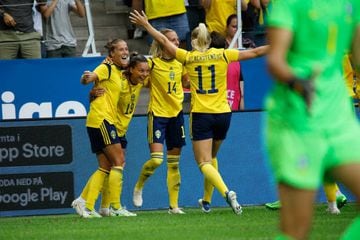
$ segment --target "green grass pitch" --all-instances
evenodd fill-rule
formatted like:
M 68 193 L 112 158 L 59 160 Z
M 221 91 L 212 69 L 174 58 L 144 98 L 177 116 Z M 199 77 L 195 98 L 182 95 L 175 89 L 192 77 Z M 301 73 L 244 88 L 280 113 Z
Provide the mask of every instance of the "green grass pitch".
M 184 209 L 186 215 L 169 215 L 166 210 L 142 211 L 136 211 L 138 217 L 111 217 L 95 219 L 83 219 L 75 214 L 25 217 L 0 217 L 0 238 L 5 240 L 16 239 L 36 240 L 45 239 L 65 240 L 70 239 L 79 240 L 83 239 L 88 240 L 134 240 L 138 239 L 145 240 L 200 240 L 273 239 L 277 233 L 279 212 L 268 210 L 263 206 L 244 206 L 242 215 L 234 215 L 230 208 L 213 208 L 211 213 L 207 214 L 202 213 L 200 209 L 190 208 Z M 342 208 L 340 215 L 333 215 L 326 213 L 326 204 L 320 204 L 315 207 L 315 215 L 310 239 L 338 239 L 346 227 L 359 212 L 355 204 L 349 204 Z

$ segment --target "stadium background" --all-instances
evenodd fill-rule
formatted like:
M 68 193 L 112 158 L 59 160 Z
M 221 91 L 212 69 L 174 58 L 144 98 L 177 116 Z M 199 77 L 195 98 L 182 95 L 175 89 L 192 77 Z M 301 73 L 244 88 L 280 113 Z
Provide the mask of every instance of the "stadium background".
M 0 90 L 0 216 L 11 216 L 53 214 L 74 213 L 70 206 L 73 199 L 79 195 L 87 179 L 97 167 L 95 157 L 91 152 L 85 126 L 85 117 L 88 106 L 88 93 L 91 86 L 84 86 L 79 83 L 80 76 L 84 70 L 91 70 L 101 62 L 102 57 L 82 58 L 0 61 L 0 68 L 2 72 Z M 240 204 L 257 205 L 276 200 L 276 191 L 261 142 L 261 122 L 265 114 L 261 109 L 263 98 L 272 83 L 266 71 L 264 57 L 243 62 L 245 85 L 245 111 L 234 113 L 228 135 L 218 156 L 220 170 L 229 187 L 237 192 Z M 122 202 L 128 209 L 132 209 L 132 191 L 142 165 L 150 156 L 146 140 L 146 89 L 143 98 L 137 109 L 137 113 L 130 126 L 127 136 L 129 142 L 127 150 Z M 180 164 L 182 179 L 179 202 L 181 207 L 196 207 L 197 201 L 202 195 L 203 178 L 195 163 L 189 137 L 187 133 L 187 143 L 181 156 Z M 149 181 L 144 190 L 144 204 L 142 209 L 160 209 L 167 208 L 168 200 L 166 184 L 166 168 L 164 164 Z M 212 206 L 226 206 L 225 201 L 215 192 Z M 321 190 L 317 201 L 325 202 L 324 194 Z M 186 129 L 188 129 L 188 115 L 186 114 Z M 351 202 L 354 198 L 345 191 Z

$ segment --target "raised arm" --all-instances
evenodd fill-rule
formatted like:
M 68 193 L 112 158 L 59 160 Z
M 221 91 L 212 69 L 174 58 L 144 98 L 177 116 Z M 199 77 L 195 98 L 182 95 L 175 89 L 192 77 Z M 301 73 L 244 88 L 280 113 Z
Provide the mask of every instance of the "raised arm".
M 265 46 L 261 46 L 256 48 L 245 50 L 239 51 L 239 61 L 244 60 L 250 59 L 258 57 L 263 56 L 268 53 L 269 49 L 269 46 L 267 45 Z
M 131 22 L 135 24 L 139 25 L 146 29 L 148 33 L 166 49 L 169 53 L 171 55 L 174 57 L 176 56 L 176 52 L 177 48 L 173 43 L 169 41 L 167 37 L 153 27 L 148 21 L 147 17 L 143 11 L 141 11 L 141 13 L 136 10 L 132 11 L 134 12 L 131 12 L 129 17 Z

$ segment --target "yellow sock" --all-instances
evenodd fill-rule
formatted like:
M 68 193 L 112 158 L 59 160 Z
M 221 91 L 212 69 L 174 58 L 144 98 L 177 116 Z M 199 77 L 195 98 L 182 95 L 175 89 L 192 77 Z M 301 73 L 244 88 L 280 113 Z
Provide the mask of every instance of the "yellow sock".
M 103 208 L 109 208 L 110 204 L 110 200 L 109 187 L 109 171 L 106 177 L 105 176 L 103 187 L 101 193 L 102 195 L 100 207 Z
M 146 181 L 154 172 L 156 168 L 160 166 L 163 161 L 163 153 L 161 152 L 154 152 L 152 153 L 151 154 L 151 159 L 146 162 L 145 163 L 142 168 L 139 178 L 135 186 L 135 189 L 139 190 L 143 189 L 144 185 Z
M 92 179 L 92 175 L 88 180 L 80 195 L 85 201 L 87 199 L 87 195 L 89 190 L 89 186 Z
M 169 198 L 169 204 L 171 208 L 178 208 L 178 202 L 179 190 L 181 182 L 181 178 L 179 168 L 179 163 L 180 155 L 168 155 L 167 158 L 167 183 Z
M 204 176 L 220 193 L 224 198 L 226 196 L 226 192 L 228 192 L 228 189 L 223 180 L 219 172 L 215 169 L 213 165 L 209 163 L 205 163 L 200 166 L 200 169 Z
M 80 195 L 82 199 L 83 198 L 85 200 L 87 199 L 87 195 L 89 190 L 89 184 L 90 186 L 89 182 L 90 184 L 92 177 L 92 175 L 88 180 L 85 186 Z M 109 172 L 108 170 L 101 168 L 97 168 L 101 171 L 106 173 L 107 174 L 105 180 L 106 182 L 107 175 L 108 177 Z M 104 183 L 105 186 L 105 182 Z
M 112 167 L 109 176 L 108 187 L 109 193 L 109 197 L 110 205 L 115 209 L 120 209 L 121 207 L 121 201 L 120 203 L 122 189 L 123 175 L 123 168 L 119 166 L 115 166 L 117 167 Z
M 90 178 L 88 184 L 86 198 L 86 208 L 92 211 L 94 208 L 95 203 L 103 186 L 104 180 L 107 174 L 103 169 L 99 168 L 100 169 L 96 170 Z
M 327 198 L 327 201 L 330 202 L 335 202 L 336 200 L 336 194 L 338 190 L 338 187 L 336 183 L 335 182 L 331 183 L 327 182 L 324 182 L 323 187 L 324 187 L 324 191 Z
M 214 187 L 207 179 L 208 178 L 204 178 L 204 191 L 203 200 L 208 202 L 211 203 Z M 216 157 L 212 159 L 212 163 L 211 163 L 213 167 L 217 170 L 218 170 L 218 162 Z

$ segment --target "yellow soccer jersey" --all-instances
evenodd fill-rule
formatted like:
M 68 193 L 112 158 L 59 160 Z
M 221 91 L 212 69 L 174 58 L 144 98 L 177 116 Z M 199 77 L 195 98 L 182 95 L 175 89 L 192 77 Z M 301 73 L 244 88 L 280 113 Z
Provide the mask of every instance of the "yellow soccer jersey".
M 347 54 L 344 56 L 343 63 L 343 72 L 344 78 L 346 82 L 347 88 L 350 96 L 353 97 L 355 96 L 355 94 L 353 90 L 353 84 L 354 76 L 353 71 L 350 60 L 348 55 Z
M 90 108 L 89 112 L 87 116 L 86 125 L 88 127 L 99 128 L 103 120 L 107 120 L 110 124 L 116 124 L 117 120 L 117 104 L 119 99 L 120 93 L 120 87 L 121 83 L 120 79 L 122 74 L 120 69 L 118 69 L 115 65 L 111 65 L 111 75 L 109 79 L 109 69 L 105 64 L 101 64 L 93 71 L 97 74 L 99 81 L 95 83 L 95 86 L 101 87 L 105 89 L 105 95 L 98 97 L 90 103 Z
M 149 20 L 158 18 L 162 17 L 166 17 L 175 15 L 182 14 L 186 12 L 184 1 L 180 0 L 146 0 L 144 1 L 145 7 L 145 12 Z
M 119 96 L 119 100 L 117 104 L 117 113 L 118 121 L 116 125 L 117 131 L 119 136 L 124 136 L 128 130 L 129 124 L 135 111 L 136 107 L 140 94 L 141 90 L 144 85 L 142 84 L 133 85 L 127 80 L 125 76 L 121 75 L 121 84 Z
M 239 51 L 232 49 L 219 49 L 211 48 L 205 52 L 193 51 L 189 52 L 179 48 L 176 53 L 176 59 L 184 65 L 189 75 L 190 79 L 191 103 L 191 112 L 206 113 L 219 113 L 230 112 L 231 110 L 227 101 L 227 69 L 228 63 L 238 60 Z
M 182 78 L 184 71 L 182 64 L 175 59 L 167 61 L 160 58 L 149 58 L 148 61 L 151 69 L 150 82 L 150 99 L 148 109 L 149 112 L 153 112 L 154 115 L 160 117 L 173 117 L 177 116 L 182 109 L 182 105 L 184 97 L 184 94 L 182 86 Z

